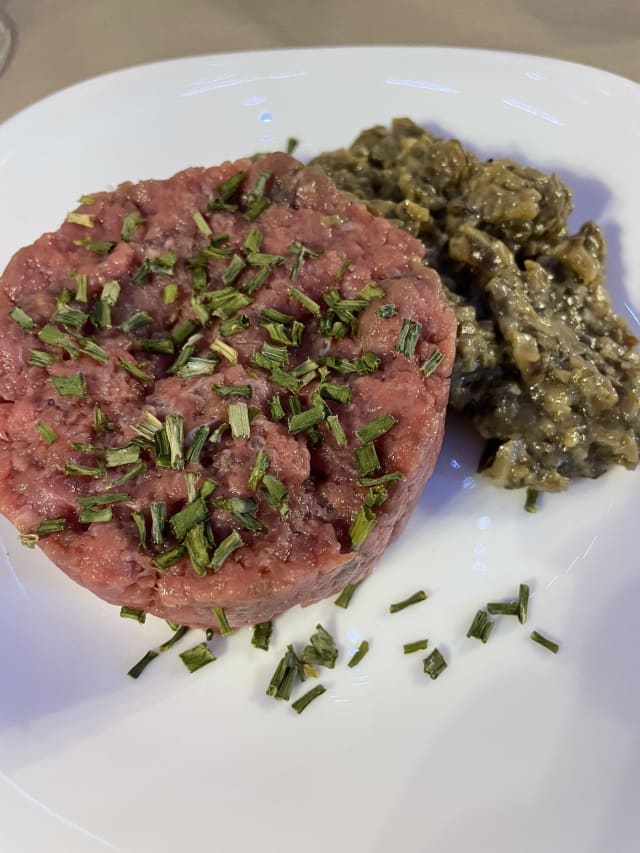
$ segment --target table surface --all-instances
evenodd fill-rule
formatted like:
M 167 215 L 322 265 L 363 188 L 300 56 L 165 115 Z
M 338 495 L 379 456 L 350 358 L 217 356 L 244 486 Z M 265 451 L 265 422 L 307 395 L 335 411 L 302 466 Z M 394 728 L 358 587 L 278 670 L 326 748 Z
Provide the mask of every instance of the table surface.
M 14 47 L 8 66 L 0 76 L 0 122 L 51 92 L 100 73 L 145 62 L 190 55 L 227 51 L 326 45 L 371 44 L 411 44 L 468 46 L 536 53 L 593 65 L 640 82 L 640 0 L 488 0 L 460 0 L 455 5 L 424 0 L 323 0 L 322 4 L 301 0 L 138 0 L 0 0 L 0 14 L 8 18 L 14 34 Z

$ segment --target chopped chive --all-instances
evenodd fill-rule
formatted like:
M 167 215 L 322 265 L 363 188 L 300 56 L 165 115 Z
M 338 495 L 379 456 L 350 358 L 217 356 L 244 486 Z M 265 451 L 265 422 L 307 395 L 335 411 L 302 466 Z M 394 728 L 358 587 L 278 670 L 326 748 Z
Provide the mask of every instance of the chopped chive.
M 296 713 L 301 714 L 311 702 L 321 695 L 326 692 L 326 688 L 321 684 L 316 685 L 290 705 Z
M 187 552 L 185 545 L 180 544 L 172 548 L 157 555 L 152 561 L 153 565 L 160 570 L 165 570 L 172 566 L 185 556 Z
M 191 674 L 193 673 L 217 659 L 208 648 L 206 642 L 203 641 L 194 647 L 183 652 L 179 656 L 182 661 Z
M 66 222 L 93 229 L 95 220 L 95 214 L 86 214 L 74 212 L 67 213 Z
M 218 332 L 223 337 L 229 337 L 250 327 L 250 320 L 246 315 L 242 314 L 220 321 Z
M 218 485 L 217 481 L 206 478 L 203 482 L 200 488 L 200 496 L 203 500 L 207 500 L 215 491 Z
M 299 140 L 294 137 L 288 137 L 286 145 L 286 154 L 292 155 L 295 150 L 299 144 Z
M 229 624 L 223 607 L 213 607 L 212 612 L 216 619 L 222 637 L 230 636 L 233 632 L 233 628 Z
M 292 689 L 297 678 L 301 677 L 302 669 L 302 664 L 295 652 L 292 645 L 288 645 L 283 657 L 279 662 L 267 688 L 266 693 L 267 695 L 280 700 L 289 701 Z
M 43 343 L 55 346 L 60 346 L 66 350 L 71 358 L 77 358 L 79 354 L 79 350 L 69 335 L 52 325 L 46 324 L 37 334 L 38 339 Z
M 86 274 L 74 274 L 74 279 L 76 284 L 75 301 L 87 303 L 88 298 L 88 278 Z
M 372 442 L 386 433 L 399 421 L 391 414 L 384 414 L 369 422 L 356 431 L 357 437 L 364 443 Z
M 376 314 L 382 318 L 387 319 L 396 316 L 398 312 L 397 306 L 394 304 L 385 304 L 376 310 Z
M 252 394 L 252 388 L 249 384 L 225 385 L 215 384 L 213 387 L 219 397 L 237 396 L 247 398 L 251 398 Z
M 534 630 L 530 636 L 533 641 L 541 645 L 550 651 L 555 654 L 559 651 L 559 644 L 545 637 L 538 632 Z
M 170 453 L 169 467 L 176 469 L 182 469 L 184 466 L 183 447 L 184 441 L 184 419 L 182 415 L 170 414 L 165 417 L 165 429 L 169 445 Z
M 271 373 L 271 380 L 279 386 L 292 393 L 297 393 L 303 386 L 303 381 L 295 377 L 290 373 L 284 370 L 277 364 L 273 366 Z
M 271 419 L 275 421 L 281 420 L 285 416 L 285 412 L 278 394 L 274 394 L 269 400 Z
M 362 477 L 358 478 L 357 483 L 358 486 L 367 487 L 373 487 L 387 484 L 388 483 L 398 481 L 404 479 L 404 477 L 401 472 L 395 471 L 376 477 Z
M 230 426 L 232 438 L 248 438 L 250 435 L 250 424 L 247 404 L 243 401 L 228 403 L 227 407 L 229 426 Z
M 215 570 L 219 569 L 232 552 L 245 545 L 244 541 L 237 530 L 233 530 L 226 538 L 221 541 L 214 551 L 209 565 Z
M 136 272 L 130 279 L 132 285 L 141 285 L 147 277 L 153 274 L 157 275 L 172 276 L 174 266 L 177 260 L 176 254 L 173 251 L 169 250 L 162 255 L 154 258 L 145 258 Z
M 185 461 L 188 463 L 198 463 L 201 453 L 208 438 L 210 431 L 208 425 L 202 425 L 195 430 L 195 431 L 189 448 L 185 456 Z
M 238 353 L 236 349 L 217 337 L 210 345 L 210 349 L 216 353 L 218 353 L 230 363 L 235 365 L 238 361 Z
M 136 345 L 141 351 L 162 354 L 173 354 L 175 350 L 174 342 L 171 338 L 167 337 L 155 338 L 141 339 L 136 341 Z
M 191 564 L 194 571 L 197 575 L 202 576 L 206 574 L 210 558 L 210 554 L 211 544 L 206 535 L 204 522 L 200 522 L 190 529 L 187 533 L 184 541 Z
M 337 383 L 329 382 L 320 382 L 318 388 L 318 392 L 323 399 L 329 399 L 344 404 L 348 404 L 351 400 L 352 394 L 352 390 L 350 386 Z M 373 439 L 360 439 L 366 441 Z
M 201 376 L 208 376 L 214 373 L 219 360 L 213 356 L 208 356 L 204 358 L 196 357 L 190 358 L 175 371 L 175 375 L 181 378 L 186 379 Z
M 246 259 L 250 266 L 254 266 L 265 267 L 263 266 L 271 267 L 280 265 L 285 262 L 286 258 L 282 255 L 278 255 L 261 252 L 248 252 Z
M 222 277 L 222 281 L 224 285 L 231 285 L 237 278 L 246 266 L 246 262 L 244 258 L 238 254 L 234 254 L 231 259 Z
M 116 280 L 111 280 L 104 283 L 102 290 L 100 299 L 111 307 L 115 306 L 118 300 L 120 292 L 120 283 Z
M 94 204 L 96 200 L 94 196 L 87 194 L 82 194 L 78 199 L 78 204 L 85 204 L 89 205 Z
M 257 253 L 260 249 L 262 241 L 262 236 L 260 231 L 257 227 L 253 226 L 250 230 L 243 244 L 246 251 L 250 253 Z
M 78 442 L 72 441 L 69 442 L 71 449 L 78 452 L 87 453 L 94 453 L 94 454 L 102 452 L 103 448 L 100 448 L 90 443 Z
M 178 355 L 169 368 L 167 372 L 171 375 L 176 375 L 188 362 L 194 355 L 197 348 L 197 344 L 203 336 L 199 333 L 193 335 L 186 340 L 182 346 Z
M 229 428 L 229 423 L 223 422 L 214 428 L 208 440 L 209 444 L 218 444 L 221 440 L 222 436 Z
M 78 505 L 83 508 L 92 508 L 98 506 L 103 506 L 115 503 L 131 500 L 131 496 L 125 493 L 111 492 L 106 493 L 101 493 L 81 498 L 77 498 Z
M 113 517 L 113 510 L 111 506 L 104 507 L 106 508 L 96 510 L 88 508 L 83 509 L 79 514 L 78 519 L 80 523 L 99 523 L 110 522 Z
M 153 318 L 145 311 L 138 311 L 129 316 L 120 326 L 121 331 L 125 333 L 129 333 L 153 322 Z
M 270 200 L 265 197 L 265 192 L 268 182 L 272 176 L 271 171 L 264 170 L 259 173 L 253 188 L 248 195 L 246 202 L 247 208 L 244 217 L 247 222 L 253 222 L 270 204 Z
M 105 449 L 105 463 L 108 468 L 134 463 L 139 461 L 140 453 L 140 447 L 134 444 L 130 444 L 119 447 Z
M 341 424 L 338 415 L 333 414 L 326 417 L 326 422 L 331 431 L 337 446 L 340 447 L 345 447 L 347 443 L 347 436 Z
M 89 338 L 80 337 L 76 339 L 80 345 L 82 353 L 90 357 L 97 362 L 104 365 L 109 359 L 109 353 L 93 340 Z
M 286 517 L 289 511 L 288 504 L 288 499 L 289 493 L 287 488 L 276 476 L 269 474 L 264 474 L 262 481 L 262 493 L 264 497 L 271 506 L 278 511 L 282 517 Z
M 389 608 L 389 612 L 393 614 L 403 610 L 407 607 L 426 600 L 428 596 L 423 590 L 421 590 L 404 600 L 390 605 Z
M 214 499 L 212 503 L 215 507 L 231 513 L 252 513 L 256 511 L 257 505 L 253 498 L 232 497 L 230 498 L 220 498 Z
M 404 654 L 410 654 L 422 650 L 426 650 L 428 646 L 428 642 L 427 638 L 422 640 L 414 641 L 403 645 L 403 650 Z
M 361 580 L 344 588 L 337 598 L 335 599 L 334 604 L 344 609 L 348 607 L 355 592 L 361 582 Z
M 100 463 L 96 466 L 87 466 L 71 461 L 67 461 L 65 464 L 65 473 L 71 476 L 83 476 L 99 478 L 105 476 L 105 467 Z
M 57 518 L 55 519 L 45 519 L 40 522 L 34 533 L 36 540 L 43 536 L 58 532 L 60 532 L 66 528 L 67 522 L 65 518 Z
M 211 319 L 211 315 L 210 311 L 203 303 L 201 298 L 197 296 L 192 296 L 190 300 L 190 304 L 198 321 L 203 327 L 207 327 L 210 323 Z
M 120 610 L 120 617 L 132 619 L 136 621 L 141 624 L 144 624 L 146 620 L 146 615 L 145 611 L 131 608 L 126 606 L 122 606 Z
M 43 440 L 49 445 L 53 444 L 57 441 L 58 437 L 57 433 L 52 428 L 42 421 L 36 421 L 35 428 Z
M 110 253 L 116 244 L 112 241 L 92 241 L 87 233 L 82 239 L 73 241 L 75 245 L 84 248 L 88 251 L 100 256 L 104 256 Z
M 320 313 L 320 305 L 306 294 L 297 288 L 291 286 L 288 290 L 288 294 L 297 301 L 313 315 L 317 317 Z
M 428 675 L 433 680 L 437 679 L 447 666 L 446 660 L 444 658 L 439 649 L 435 648 L 423 661 L 423 665 L 424 673 Z
M 361 447 L 356 447 L 352 453 L 356 466 L 361 477 L 365 477 L 369 474 L 379 469 L 381 466 L 374 444 L 370 442 Z
M 164 535 L 167 518 L 167 506 L 165 501 L 157 501 L 150 504 L 150 512 L 152 525 L 151 530 L 151 537 L 152 543 L 158 545 L 164 542 Z
M 126 242 L 130 242 L 134 239 L 136 226 L 145 224 L 146 219 L 137 211 L 124 215 L 121 231 L 121 239 Z
M 146 550 L 146 523 L 144 515 L 141 511 L 136 510 L 132 512 L 131 516 L 138 532 L 139 548 L 141 550 Z
M 481 640 L 483 644 L 487 642 L 493 628 L 494 623 L 489 617 L 485 610 L 479 609 L 476 614 L 466 634 L 467 638 L 476 638 Z
M 51 377 L 51 382 L 61 396 L 67 396 L 84 397 L 88 394 L 84 374 L 80 373 L 74 376 Z
M 338 270 L 335 274 L 334 279 L 338 284 L 344 277 L 349 268 L 353 266 L 353 262 L 347 258 L 341 265 Z
M 197 493 L 196 484 L 200 475 L 194 472 L 185 472 L 185 478 L 187 497 L 187 502 L 191 502 L 196 499 Z
M 197 524 L 209 518 L 209 512 L 203 499 L 200 497 L 195 500 L 187 504 L 180 510 L 171 516 L 170 523 L 173 532 L 176 538 L 181 541 L 184 539 L 188 531 Z
M 220 185 L 216 199 L 209 204 L 208 209 L 213 210 L 228 209 L 228 204 L 238 190 L 241 184 L 246 177 L 246 173 L 242 171 L 238 171 Z
M 359 550 L 375 527 L 376 521 L 376 516 L 369 507 L 363 504 L 358 510 L 349 529 L 349 533 L 353 550 Z
M 249 475 L 247 483 L 248 487 L 254 491 L 256 491 L 262 480 L 270 465 L 270 461 L 269 457 L 264 450 L 260 449 L 256 455 L 256 459 Z
M 376 484 L 369 488 L 367 495 L 365 498 L 364 503 L 371 508 L 382 505 L 388 498 L 388 492 L 384 485 Z
M 520 584 L 519 588 L 518 609 L 518 619 L 521 624 L 525 624 L 527 616 L 529 598 L 530 594 L 530 587 L 526 584 Z
M 58 354 L 52 354 L 41 350 L 31 349 L 28 361 L 29 365 L 44 367 L 62 359 Z
M 292 329 L 296 332 L 295 337 L 287 328 L 284 324 L 278 323 L 262 323 L 262 326 L 268 334 L 271 340 L 277 343 L 282 343 L 286 346 L 298 346 L 301 340 L 301 335 L 304 329 L 304 325 L 296 321 Z
M 122 485 L 145 471 L 147 467 L 145 463 L 140 461 L 130 466 L 128 470 L 119 477 L 108 484 L 109 488 L 117 487 Z
M 436 348 L 427 359 L 423 363 L 420 368 L 421 372 L 427 377 L 433 374 L 439 365 L 444 359 L 444 355 Z
M 127 673 L 131 678 L 137 679 L 148 665 L 150 663 L 160 655 L 154 650 L 149 650 Z
M 165 305 L 172 304 L 176 301 L 179 291 L 178 284 L 175 282 L 170 282 L 165 284 L 163 288 L 163 302 Z
M 505 603 L 503 602 L 491 602 L 486 605 L 487 612 L 491 615 L 506 615 L 517 616 L 519 612 L 518 602 Z
M 292 281 L 296 281 L 300 272 L 304 258 L 313 259 L 317 259 L 323 252 L 316 252 L 296 241 L 292 242 L 287 249 L 289 253 L 294 255 L 294 259 L 290 273 L 290 278 Z
M 249 296 L 238 291 L 231 287 L 225 287 L 220 290 L 214 291 L 207 294 L 207 300 L 210 306 L 211 314 L 223 320 L 229 319 L 231 315 L 250 304 L 251 300 Z
M 289 357 L 287 347 L 266 342 L 260 351 L 253 351 L 252 358 L 253 363 L 260 367 L 270 370 L 277 366 L 281 366 L 287 363 Z
M 268 651 L 273 627 L 271 620 L 266 622 L 258 623 L 253 626 L 253 633 L 251 641 L 252 645 L 257 648 Z
M 165 652 L 169 650 L 187 634 L 191 629 L 186 625 L 174 626 L 175 623 L 167 623 L 175 632 L 172 637 L 159 646 L 159 652 Z
M 538 511 L 537 504 L 539 493 L 538 491 L 532 488 L 527 488 L 525 506 L 524 504 L 525 511 L 531 513 L 535 513 Z
M 422 325 L 416 321 L 404 319 L 402 325 L 396 349 L 399 352 L 409 359 L 414 355 L 415 348 L 422 332 Z
M 247 280 L 242 287 L 243 292 L 248 296 L 255 294 L 267 280 L 271 272 L 271 267 L 267 266 L 260 266 L 254 276 Z
M 119 356 L 117 360 L 121 367 L 128 373 L 135 378 L 144 383 L 153 381 L 153 376 L 145 372 L 135 363 Z
M 301 661 L 305 664 L 312 666 L 320 666 L 333 669 L 339 654 L 338 649 L 331 635 L 321 625 L 317 623 L 315 632 L 312 635 L 309 642 L 305 647 L 301 656 Z
M 152 441 L 156 433 L 162 430 L 162 423 L 158 418 L 149 411 L 146 411 L 141 420 L 134 428 L 135 431 L 144 438 Z
M 179 347 L 186 343 L 191 338 L 192 338 L 199 328 L 197 322 L 191 319 L 188 319 L 175 329 L 172 334 L 171 337 L 175 345 Z
M 324 407 L 318 406 L 314 406 L 297 414 L 292 415 L 288 420 L 288 430 L 291 435 L 296 435 L 323 421 L 325 417 L 325 411 Z
M 203 236 L 208 237 L 212 236 L 212 231 L 209 225 L 202 214 L 199 210 L 194 210 L 192 213 L 192 217 L 198 229 Z
M 357 666 L 362 660 L 369 650 L 369 645 L 368 641 L 364 640 L 360 643 L 358 648 L 347 664 L 349 668 L 353 668 Z

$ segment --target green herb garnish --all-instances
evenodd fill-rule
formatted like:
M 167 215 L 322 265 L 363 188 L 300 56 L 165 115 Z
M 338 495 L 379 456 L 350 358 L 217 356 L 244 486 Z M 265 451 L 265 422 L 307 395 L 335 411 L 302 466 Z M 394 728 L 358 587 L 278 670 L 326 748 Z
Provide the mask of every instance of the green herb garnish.
M 288 430 L 291 435 L 295 435 L 307 430 L 311 427 L 319 423 L 325 419 L 325 409 L 321 406 L 314 406 L 297 414 L 290 416 L 288 420 Z
M 95 214 L 86 214 L 74 212 L 67 213 L 66 222 L 79 225 L 85 227 L 90 228 L 94 227 L 95 218 Z
M 221 636 L 225 637 L 230 635 L 233 633 L 233 629 L 229 624 L 223 607 L 213 607 L 212 612 L 216 619 L 220 632 Z
M 230 426 L 232 438 L 236 439 L 241 438 L 248 438 L 250 435 L 250 424 L 247 404 L 243 401 L 237 402 L 229 403 L 227 407 L 229 426 Z
M 368 641 L 363 640 L 356 651 L 348 662 L 348 667 L 353 668 L 357 666 L 368 652 L 370 647 Z
M 493 628 L 494 623 L 489 617 L 485 610 L 479 609 L 476 614 L 466 634 L 467 638 L 476 638 L 481 640 L 483 644 L 487 642 Z
M 43 440 L 49 445 L 53 444 L 57 441 L 58 437 L 57 433 L 48 425 L 41 421 L 36 421 L 35 428 Z
M 320 305 L 314 300 L 297 288 L 291 286 L 288 290 L 288 294 L 297 301 L 313 315 L 317 317 L 320 313 Z
M 527 488 L 525 504 L 524 508 L 527 512 L 531 513 L 535 513 L 538 511 L 537 504 L 539 493 L 538 491 L 532 488 Z
M 365 444 L 373 441 L 380 437 L 390 430 L 398 421 L 392 414 L 384 414 L 374 419 L 357 430 L 356 435 Z
M 200 497 L 195 500 L 187 504 L 170 518 L 170 524 L 175 537 L 180 541 L 184 539 L 188 531 L 197 524 L 209 518 L 209 512 L 204 500 Z
M 422 590 L 421 590 L 404 600 L 390 605 L 389 608 L 389 612 L 393 614 L 403 610 L 408 607 L 427 599 L 427 594 Z
M 265 196 L 265 192 L 267 184 L 272 175 L 270 171 L 264 170 L 259 173 L 252 191 L 247 195 L 247 208 L 244 217 L 247 222 L 253 222 L 271 203 L 269 199 Z
M 135 230 L 137 226 L 145 224 L 146 219 L 137 211 L 124 215 L 121 231 L 121 239 L 126 242 L 129 242 L 133 240 L 135 235 Z
M 164 542 L 165 527 L 167 519 L 167 506 L 165 501 L 158 501 L 150 503 L 150 512 L 152 525 L 151 532 L 151 539 L 153 544 L 158 545 Z
M 159 656 L 158 652 L 154 650 L 150 650 L 126 673 L 135 680 L 141 675 L 144 670 L 153 660 Z
M 19 306 L 15 306 L 9 314 L 9 317 L 15 321 L 22 330 L 29 331 L 35 329 L 36 325 L 34 320 L 24 311 Z
M 146 620 L 146 615 L 145 611 L 141 610 L 134 609 L 126 606 L 122 606 L 120 610 L 120 617 L 132 619 L 136 621 L 141 624 L 144 624 Z
M 349 533 L 353 550 L 359 550 L 375 527 L 376 521 L 375 513 L 364 503 L 357 512 L 349 529 Z
M 169 250 L 160 256 L 155 258 L 145 258 L 136 272 L 131 278 L 131 284 L 136 285 L 142 284 L 147 277 L 153 274 L 167 276 L 172 276 L 177 259 L 177 255 L 173 251 Z
M 233 530 L 226 538 L 221 541 L 214 551 L 209 565 L 215 570 L 219 569 L 232 552 L 245 545 L 244 541 L 237 530 Z
M 265 474 L 262 479 L 262 493 L 267 502 L 278 511 L 283 518 L 287 516 L 289 511 L 288 504 L 288 490 L 284 484 L 276 476 L 269 474 Z
M 541 645 L 550 651 L 555 654 L 559 651 L 559 644 L 545 637 L 538 632 L 534 630 L 530 636 L 533 641 Z
M 137 510 L 130 513 L 138 532 L 139 548 L 143 552 L 146 548 L 146 523 L 144 515 L 141 511 Z
M 410 654 L 420 650 L 426 650 L 428 646 L 428 642 L 427 638 L 422 640 L 414 641 L 403 645 L 403 650 L 404 654 Z
M 344 609 L 348 607 L 355 592 L 361 582 L 361 580 L 344 588 L 337 598 L 335 599 L 334 604 Z
M 101 509 L 96 509 L 84 508 L 79 514 L 78 519 L 80 523 L 99 523 L 110 522 L 113 517 L 113 510 L 111 506 L 108 506 Z
M 422 325 L 416 321 L 404 319 L 402 325 L 396 349 L 399 352 L 409 359 L 414 355 L 416 346 L 422 332 Z
M 433 680 L 437 679 L 447 666 L 447 664 L 439 649 L 435 648 L 428 657 L 424 659 L 423 664 L 424 673 L 428 675 Z
M 388 483 L 398 481 L 404 479 L 404 477 L 401 472 L 395 471 L 375 477 L 360 477 L 357 481 L 357 485 L 364 487 L 373 487 L 387 484 Z
M 110 253 L 116 245 L 114 241 L 92 241 L 89 235 L 85 235 L 85 237 L 79 240 L 73 240 L 74 244 L 100 256 L 104 256 Z
M 218 196 L 208 206 L 208 211 L 221 210 L 235 210 L 237 206 L 229 203 L 237 192 L 241 184 L 246 176 L 246 172 L 239 171 L 221 184 L 218 190 Z
M 377 309 L 376 314 L 382 318 L 387 319 L 396 316 L 398 312 L 397 306 L 394 304 L 386 304 Z
M 121 331 L 128 333 L 132 332 L 154 321 L 153 318 L 145 311 L 138 311 L 129 316 L 120 326 Z
M 310 703 L 322 694 L 326 692 L 326 689 L 321 683 L 311 688 L 308 692 L 292 703 L 291 707 L 296 713 L 301 714 Z
M 421 372 L 427 377 L 433 373 L 444 359 L 444 355 L 436 348 L 431 354 L 423 363 L 420 368 Z
M 152 561 L 153 565 L 160 570 L 165 570 L 172 566 L 185 556 L 187 552 L 186 548 L 182 543 L 172 548 L 157 555 Z
M 293 687 L 297 678 L 301 676 L 302 669 L 302 665 L 295 652 L 292 645 L 289 645 L 283 657 L 278 664 L 269 684 L 266 691 L 267 695 L 280 700 L 289 701 Z
M 74 376 L 56 377 L 58 376 L 51 377 L 51 382 L 61 396 L 66 396 L 85 397 L 87 393 L 87 389 L 85 377 L 81 372 Z
M 78 505 L 83 508 L 92 508 L 98 506 L 104 506 L 115 503 L 131 500 L 131 496 L 125 493 L 111 492 L 105 492 L 81 498 L 77 498 Z
M 210 663 L 216 660 L 216 658 L 209 649 L 204 641 L 194 647 L 183 652 L 179 656 L 191 674 L 195 672 Z
M 378 470 L 381 466 L 374 444 L 370 442 L 361 447 L 356 447 L 353 451 L 353 456 L 356 466 L 361 477 L 365 477 L 374 471 Z
M 120 356 L 119 356 L 117 360 L 121 367 L 128 373 L 135 378 L 144 383 L 153 381 L 153 376 L 144 371 L 135 363 Z
M 263 623 L 258 623 L 253 626 L 253 633 L 251 642 L 256 648 L 268 651 L 273 627 L 271 620 Z
M 287 251 L 295 256 L 290 273 L 290 279 L 293 281 L 297 280 L 304 259 L 317 259 L 323 253 L 314 251 L 297 241 L 290 244 Z
M 315 632 L 312 635 L 308 645 L 306 645 L 301 656 L 301 661 L 310 666 L 321 666 L 332 669 L 334 668 L 339 653 L 334 641 L 330 634 L 321 625 L 317 623 Z

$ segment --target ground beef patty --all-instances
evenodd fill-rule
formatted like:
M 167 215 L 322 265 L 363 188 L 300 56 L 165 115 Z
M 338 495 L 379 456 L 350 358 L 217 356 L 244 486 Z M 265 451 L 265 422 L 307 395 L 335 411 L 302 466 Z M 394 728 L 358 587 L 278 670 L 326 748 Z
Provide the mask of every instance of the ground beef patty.
M 440 447 L 455 344 L 455 322 L 436 273 L 424 267 L 420 242 L 342 196 L 324 174 L 281 153 L 207 169 L 191 168 L 163 181 L 146 181 L 87 197 L 56 233 L 47 234 L 14 256 L 0 282 L 0 510 L 72 578 L 107 600 L 194 627 L 217 627 L 212 608 L 222 607 L 231 626 L 267 620 L 295 604 L 311 603 L 363 578 L 411 510 L 433 468 Z

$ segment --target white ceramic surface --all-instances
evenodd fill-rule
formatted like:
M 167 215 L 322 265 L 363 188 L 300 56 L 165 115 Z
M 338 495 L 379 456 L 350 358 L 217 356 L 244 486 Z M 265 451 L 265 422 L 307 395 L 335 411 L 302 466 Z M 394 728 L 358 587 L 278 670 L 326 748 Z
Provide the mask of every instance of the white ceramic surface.
M 631 853 L 640 849 L 640 661 L 637 624 L 640 595 L 636 532 L 640 474 L 621 471 L 573 487 L 569 494 L 545 497 L 537 516 L 523 512 L 523 494 L 498 491 L 474 475 L 481 442 L 452 422 L 435 474 L 404 533 L 344 612 L 328 602 L 280 618 L 269 654 L 253 649 L 248 629 L 214 645 L 218 661 L 190 676 L 174 652 L 156 661 L 136 683 L 125 676 L 128 667 L 169 632 L 158 620 L 139 627 L 70 582 L 38 553 L 20 548 L 10 524 L 0 523 L 7 551 L 0 561 L 0 849 L 5 853 L 193 850 L 380 853 L 491 851 L 495 853 Z M 296 135 L 302 158 L 349 142 L 360 129 L 402 115 L 457 138 L 483 156 L 508 155 L 562 175 L 575 190 L 575 223 L 591 217 L 603 224 L 609 241 L 608 276 L 615 305 L 637 331 L 640 300 L 640 205 L 638 155 L 640 148 L 640 86 L 593 69 L 525 55 L 424 48 L 362 48 L 217 55 L 139 67 L 89 81 L 42 101 L 0 127 L 0 267 L 16 248 L 59 224 L 81 193 L 275 147 Z M 342 650 L 338 668 L 321 676 L 329 691 L 299 717 L 263 692 L 285 643 L 303 643 L 318 620 L 334 633 Z M 529 625 L 502 619 L 486 646 L 464 637 L 476 607 L 513 593 L 522 580 L 533 586 Z M 434 683 L 422 674 L 421 655 L 403 656 L 402 643 L 426 636 L 446 654 L 450 668 Z M 428 601 L 391 617 L 386 606 L 423 587 Z M 555 657 L 529 640 L 533 627 L 561 641 Z M 372 649 L 357 670 L 344 663 L 363 637 Z

